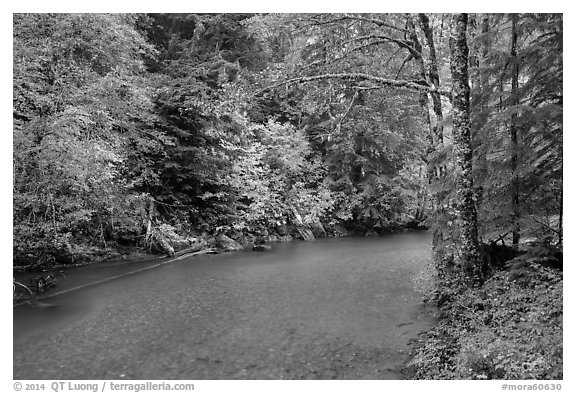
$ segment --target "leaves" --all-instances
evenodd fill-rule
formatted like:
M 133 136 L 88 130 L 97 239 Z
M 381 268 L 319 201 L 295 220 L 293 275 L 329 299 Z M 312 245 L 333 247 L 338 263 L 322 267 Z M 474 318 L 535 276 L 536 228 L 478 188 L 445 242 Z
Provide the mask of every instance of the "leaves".
M 518 270 L 503 271 L 496 274 L 486 282 L 483 288 L 452 294 L 453 298 L 442 307 L 442 319 L 439 326 L 428 332 L 426 342 L 418 351 L 412 363 L 416 368 L 416 378 L 423 379 L 562 379 L 562 273 L 539 265 L 540 258 L 533 258 L 532 262 L 520 270 L 523 278 L 519 279 Z

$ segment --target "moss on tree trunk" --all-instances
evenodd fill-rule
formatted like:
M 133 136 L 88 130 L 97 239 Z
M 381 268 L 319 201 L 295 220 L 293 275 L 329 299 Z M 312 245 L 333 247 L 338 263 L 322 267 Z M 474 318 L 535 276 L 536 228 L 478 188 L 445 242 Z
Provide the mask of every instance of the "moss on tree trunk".
M 468 66 L 468 48 L 466 34 L 468 18 L 467 14 L 457 14 L 453 17 L 450 41 L 450 50 L 451 54 L 450 65 L 452 77 L 452 90 L 454 147 L 456 155 L 456 162 L 458 174 L 456 189 L 457 203 L 456 213 L 460 224 L 460 236 L 458 247 L 458 258 L 472 284 L 477 285 L 483 283 L 484 273 L 484 263 L 479 250 L 477 219 L 477 213 L 475 205 L 472 171 L 472 148 L 470 135 L 471 131 L 471 125 L 469 112 L 470 108 L 470 92 Z

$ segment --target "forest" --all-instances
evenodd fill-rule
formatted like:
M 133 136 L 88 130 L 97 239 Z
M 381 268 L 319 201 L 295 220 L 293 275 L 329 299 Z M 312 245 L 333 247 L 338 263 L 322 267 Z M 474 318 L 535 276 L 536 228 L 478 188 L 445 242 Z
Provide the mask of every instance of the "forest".
M 265 248 L 271 243 L 339 236 L 380 236 L 399 231 L 426 230 L 433 234 L 431 249 L 434 284 L 425 297 L 439 308 L 439 325 L 426 333 L 405 369 L 408 379 L 562 379 L 563 115 L 563 16 L 559 14 L 419 14 L 13 14 L 13 271 L 42 272 L 61 267 L 103 262 L 131 253 L 167 254 L 232 251 L 251 246 Z M 15 288 L 29 287 L 15 281 Z

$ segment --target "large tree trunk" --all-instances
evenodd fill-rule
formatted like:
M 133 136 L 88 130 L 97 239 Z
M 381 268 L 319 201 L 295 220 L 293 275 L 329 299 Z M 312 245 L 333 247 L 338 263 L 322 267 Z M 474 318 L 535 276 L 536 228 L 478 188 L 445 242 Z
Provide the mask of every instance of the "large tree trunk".
M 518 247 L 520 236 L 520 222 L 519 181 L 517 172 L 518 164 L 518 114 L 514 110 L 511 118 L 510 129 L 511 151 L 511 171 L 512 175 L 511 192 L 512 214 L 512 245 Z M 512 14 L 511 48 L 510 55 L 512 63 L 511 98 L 511 106 L 519 105 L 519 77 L 520 67 L 517 54 L 518 32 L 517 28 L 518 14 Z
M 470 101 L 470 92 L 468 66 L 468 48 L 466 34 L 468 18 L 467 14 L 457 14 L 453 16 L 450 43 L 450 64 L 452 80 L 453 125 L 454 145 L 458 175 L 456 194 L 457 202 L 457 209 L 456 213 L 459 221 L 461 233 L 458 246 L 459 260 L 470 281 L 473 285 L 481 285 L 484 278 L 484 262 L 480 254 L 478 238 L 477 215 L 474 199 L 474 193 L 472 171 L 472 163 L 471 126 L 469 111 Z

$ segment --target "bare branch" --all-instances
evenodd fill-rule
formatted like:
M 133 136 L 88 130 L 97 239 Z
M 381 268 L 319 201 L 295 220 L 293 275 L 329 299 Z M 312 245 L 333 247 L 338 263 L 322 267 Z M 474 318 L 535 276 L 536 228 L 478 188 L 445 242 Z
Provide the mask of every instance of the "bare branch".
M 327 63 L 325 59 L 321 59 L 319 60 L 314 61 L 311 63 L 307 64 L 302 67 L 302 70 L 307 70 L 305 69 L 311 68 L 318 65 L 325 64 Z
M 402 70 L 406 63 L 412 59 L 413 59 L 413 56 L 410 54 L 404 59 L 396 75 L 395 79 L 399 79 L 398 78 Z
M 397 55 L 400 50 L 400 48 L 398 48 L 388 59 L 384 64 L 383 66 L 384 68 L 387 67 L 391 60 Z
M 349 104 L 344 113 L 340 118 L 336 126 L 336 132 L 339 133 L 341 129 L 341 126 L 344 120 L 348 115 L 354 105 L 355 102 L 359 94 L 359 90 L 356 90 Z
M 551 227 L 549 224 L 542 222 L 538 220 L 532 216 L 530 216 L 531 219 L 542 226 L 556 233 L 556 234 L 561 233 L 561 232 L 556 229 Z
M 339 61 L 346 59 L 348 55 L 354 52 L 367 48 L 371 46 L 378 45 L 382 43 L 387 42 L 382 40 L 380 41 L 376 41 L 370 42 L 366 44 L 360 45 L 349 50 L 341 56 L 328 61 L 326 64 L 333 64 Z M 398 53 L 398 51 L 402 48 L 398 48 L 396 52 L 394 54 Z

